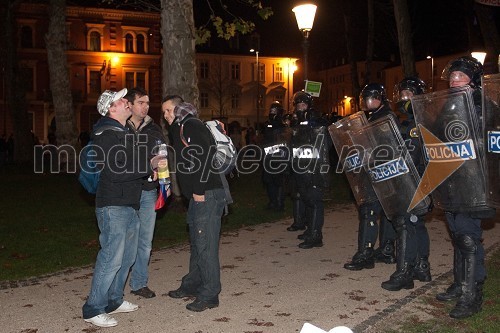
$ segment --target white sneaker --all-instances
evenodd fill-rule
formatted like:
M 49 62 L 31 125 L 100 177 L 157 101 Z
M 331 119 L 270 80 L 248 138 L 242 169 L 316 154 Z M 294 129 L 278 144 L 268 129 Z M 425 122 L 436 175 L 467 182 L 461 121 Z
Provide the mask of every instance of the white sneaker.
M 127 301 L 123 301 L 123 303 L 115 310 L 109 313 L 109 314 L 122 313 L 132 312 L 138 310 L 139 306 L 135 304 L 131 303 Z
M 117 326 L 118 322 L 112 317 L 109 314 L 103 313 L 88 319 L 84 319 L 84 321 L 100 327 L 110 327 Z

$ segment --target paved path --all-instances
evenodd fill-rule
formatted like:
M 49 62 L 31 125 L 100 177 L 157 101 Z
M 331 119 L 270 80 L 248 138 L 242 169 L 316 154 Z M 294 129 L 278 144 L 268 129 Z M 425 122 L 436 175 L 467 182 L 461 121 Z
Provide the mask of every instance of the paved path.
M 343 269 L 343 265 L 356 250 L 357 214 L 353 205 L 340 205 L 325 213 L 324 247 L 307 250 L 298 249 L 297 232 L 286 232 L 289 220 L 249 227 L 223 235 L 221 239 L 222 291 L 219 307 L 196 314 L 185 309 L 188 299 L 172 299 L 161 294 L 178 287 L 180 278 L 187 272 L 189 249 L 188 245 L 154 252 L 152 256 L 150 286 L 159 295 L 152 299 L 144 299 L 130 294 L 127 285 L 124 298 L 140 305 L 140 309 L 134 313 L 114 315 L 119 322 L 117 327 L 103 329 L 85 323 L 81 316 L 81 308 L 88 293 L 93 269 L 88 267 L 19 283 L 0 284 L 0 331 L 12 333 L 99 332 L 121 332 L 256 333 L 287 333 L 298 332 L 306 321 L 327 331 L 336 326 L 349 326 L 355 333 L 365 332 L 392 313 L 413 302 L 437 282 L 446 285 L 452 262 L 452 248 L 443 215 L 439 211 L 432 214 L 427 224 L 431 237 L 431 267 L 435 281 L 426 284 L 416 281 L 415 289 L 396 292 L 386 291 L 379 286 L 395 270 L 395 265 L 377 264 L 374 269 L 355 272 Z M 485 224 L 484 241 L 486 249 L 491 248 L 500 238 L 500 227 L 494 223 L 500 221 L 498 215 L 496 219 Z

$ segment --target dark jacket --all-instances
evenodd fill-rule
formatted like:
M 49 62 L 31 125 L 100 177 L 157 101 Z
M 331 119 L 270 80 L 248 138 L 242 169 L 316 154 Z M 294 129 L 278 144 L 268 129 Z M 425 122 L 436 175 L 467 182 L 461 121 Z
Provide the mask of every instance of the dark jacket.
M 219 174 L 211 167 L 211 163 L 215 149 L 214 141 L 209 131 L 201 120 L 188 114 L 181 122 L 175 122 L 169 127 L 176 159 L 175 171 L 179 184 L 182 193 L 187 199 L 191 199 L 193 194 L 204 195 L 205 191 L 219 188 L 223 188 L 222 182 Z M 181 138 L 181 127 L 183 124 L 183 137 L 187 145 L 184 144 Z
M 151 173 L 147 157 L 140 155 L 142 150 L 138 148 L 136 135 L 130 132 L 129 129 L 123 126 L 117 121 L 108 117 L 103 117 L 95 124 L 93 132 L 93 144 L 103 149 L 98 155 L 100 160 L 104 161 L 104 165 L 102 170 L 96 195 L 96 207 L 115 206 L 130 206 L 139 210 L 143 178 Z M 116 129 L 109 129 L 110 125 Z M 103 126 L 107 128 L 102 132 Z
M 389 115 L 393 116 L 396 123 L 399 127 L 399 121 L 396 115 L 392 110 L 388 104 L 383 104 L 380 108 L 376 110 L 369 113 L 368 122 L 373 122 L 385 116 Z
M 148 163 L 153 156 L 153 152 L 155 147 L 165 142 L 160 126 L 154 123 L 154 120 L 150 116 L 146 116 L 141 124 L 136 128 L 133 122 L 129 119 L 127 122 L 127 127 L 137 135 L 144 136 L 144 139 L 140 139 L 143 143 L 145 138 L 148 154 L 147 159 Z M 156 189 L 158 185 L 158 181 L 149 181 L 150 177 L 146 176 L 143 180 L 142 189 L 148 191 Z

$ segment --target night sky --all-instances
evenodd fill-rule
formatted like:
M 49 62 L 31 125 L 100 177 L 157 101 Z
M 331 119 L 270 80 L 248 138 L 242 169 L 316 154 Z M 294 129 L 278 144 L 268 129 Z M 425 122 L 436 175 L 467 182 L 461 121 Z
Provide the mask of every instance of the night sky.
M 412 24 L 415 57 L 417 61 L 429 55 L 437 56 L 466 51 L 475 46 L 481 47 L 482 44 L 478 25 L 474 21 L 471 11 L 464 5 L 467 1 L 457 0 L 408 0 L 409 8 Z M 339 0 L 313 0 L 318 7 L 310 38 L 309 59 L 310 67 L 316 69 L 334 66 L 343 58 L 347 58 L 347 52 L 345 42 L 344 20 Z M 301 58 L 303 53 L 301 48 L 302 36 L 298 29 L 294 14 L 291 10 L 297 2 L 278 0 L 263 0 L 272 7 L 275 13 L 269 20 L 258 24 L 257 29 L 261 36 L 261 55 L 290 55 Z M 397 39 L 397 32 L 394 19 L 392 0 L 375 0 L 375 59 L 390 60 L 392 56 L 397 62 L 399 57 L 399 49 Z M 367 13 L 366 0 L 348 0 L 353 5 L 354 41 L 357 60 L 366 59 Z M 495 19 L 500 30 L 500 7 L 494 7 L 496 12 Z
M 472 9 L 473 0 L 408 0 L 412 26 L 415 60 L 425 59 L 427 55 L 438 56 L 466 51 L 483 47 L 478 24 L 475 22 Z M 313 28 L 310 35 L 309 66 L 312 71 L 331 67 L 347 61 L 344 21 L 341 6 L 342 2 L 352 5 L 352 19 L 354 24 L 352 41 L 355 49 L 354 58 L 361 61 L 366 59 L 367 15 L 367 0 L 310 0 L 318 6 Z M 260 56 L 303 57 L 302 43 L 303 37 L 297 26 L 295 16 L 292 9 L 295 5 L 308 2 L 305 0 L 262 0 L 263 5 L 272 7 L 275 14 L 266 21 L 260 20 L 254 11 L 243 5 L 239 0 L 193 0 L 196 26 L 206 23 L 210 12 L 207 5 L 209 1 L 218 15 L 224 14 L 219 5 L 227 5 L 231 12 L 253 21 L 256 25 L 256 31 L 260 36 Z M 374 59 L 388 61 L 392 60 L 399 61 L 399 48 L 392 4 L 392 0 L 374 0 L 375 14 L 375 42 Z M 213 36 L 209 44 L 197 48 L 198 51 L 207 52 L 235 53 L 235 49 L 228 51 L 223 45 L 229 43 Z M 239 53 L 248 54 L 251 46 L 248 35 L 240 38 Z M 91 5 L 102 4 L 102 0 L 68 0 L 68 4 Z M 500 7 L 491 7 L 495 13 L 494 19 L 500 31 Z M 121 10 L 127 8 L 124 1 L 119 1 Z M 153 3 L 159 4 L 159 0 L 152 0 Z

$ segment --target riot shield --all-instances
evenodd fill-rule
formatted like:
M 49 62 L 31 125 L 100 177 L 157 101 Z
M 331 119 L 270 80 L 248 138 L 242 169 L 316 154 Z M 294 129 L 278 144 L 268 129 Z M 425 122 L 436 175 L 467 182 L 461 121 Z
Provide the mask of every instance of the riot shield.
M 396 123 L 392 116 L 386 116 L 369 124 L 358 130 L 349 132 L 353 143 L 363 147 L 362 163 L 370 178 L 373 187 L 388 219 L 392 220 L 410 213 L 416 215 L 426 214 L 431 200 L 427 197 L 410 210 L 410 204 L 420 181 L 419 176 Z
M 291 130 L 287 127 L 276 127 L 268 126 L 264 132 L 263 139 L 261 144 L 263 160 L 263 167 L 265 172 L 271 174 L 281 174 L 288 168 L 290 159 L 290 152 Z
M 485 160 L 486 182 L 486 202 L 488 206 L 500 208 L 500 74 L 484 75 L 482 84 L 483 90 L 483 131 Z
M 328 187 L 329 181 L 329 170 L 330 166 L 329 157 L 330 138 L 328 138 L 327 126 L 317 126 L 313 127 L 308 125 L 300 125 L 292 128 L 292 169 L 295 174 L 305 176 L 310 175 L 311 180 L 316 184 L 321 183 Z
M 438 207 L 446 211 L 457 212 L 483 211 L 487 209 L 485 191 L 484 170 L 482 160 L 482 149 L 478 149 L 478 116 L 474 106 L 471 87 L 466 86 L 412 97 L 412 105 L 416 121 L 424 143 L 424 153 L 427 164 L 417 196 L 421 197 L 432 193 L 433 203 Z
M 342 119 L 329 126 L 328 130 L 333 142 L 335 148 L 339 157 L 339 161 L 336 170 L 339 173 L 344 172 L 349 183 L 357 204 L 360 205 L 378 200 L 372 186 L 368 175 L 362 167 L 361 160 L 359 154 L 359 148 L 353 145 L 352 141 L 348 133 L 349 130 L 355 130 L 359 129 L 368 123 L 365 112 L 361 111 Z

